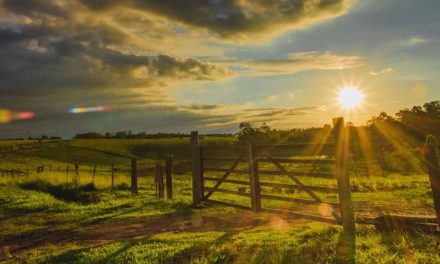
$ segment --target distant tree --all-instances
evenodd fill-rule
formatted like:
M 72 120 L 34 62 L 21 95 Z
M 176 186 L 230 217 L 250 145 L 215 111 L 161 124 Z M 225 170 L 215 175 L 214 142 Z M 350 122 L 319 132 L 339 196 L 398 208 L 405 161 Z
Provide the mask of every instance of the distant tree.
M 101 134 L 94 132 L 88 132 L 86 133 L 74 135 L 76 136 L 73 138 L 80 139 L 97 139 L 105 137 Z
M 120 132 L 116 132 L 114 136 L 114 138 L 119 139 L 123 139 L 127 137 L 127 132 L 125 131 L 118 131 Z

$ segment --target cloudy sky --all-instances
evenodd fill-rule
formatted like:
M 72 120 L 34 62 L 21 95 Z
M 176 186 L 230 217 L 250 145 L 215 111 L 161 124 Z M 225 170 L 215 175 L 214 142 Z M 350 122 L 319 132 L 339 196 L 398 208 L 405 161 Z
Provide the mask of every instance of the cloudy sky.
M 357 124 L 363 124 L 371 116 L 383 111 L 393 114 L 400 109 L 440 99 L 440 1 L 435 0 L 161 0 L 0 0 L 0 136 L 19 134 L 29 130 L 33 133 L 56 133 L 63 136 L 70 136 L 78 132 L 93 131 L 101 132 L 126 130 L 154 132 L 169 132 L 198 130 L 211 133 L 236 131 L 239 123 L 245 121 L 257 124 L 265 122 L 274 127 L 303 127 L 320 126 L 331 122 L 331 117 L 343 115 Z M 341 108 L 337 100 L 339 89 L 354 85 L 366 95 L 361 106 L 351 111 Z

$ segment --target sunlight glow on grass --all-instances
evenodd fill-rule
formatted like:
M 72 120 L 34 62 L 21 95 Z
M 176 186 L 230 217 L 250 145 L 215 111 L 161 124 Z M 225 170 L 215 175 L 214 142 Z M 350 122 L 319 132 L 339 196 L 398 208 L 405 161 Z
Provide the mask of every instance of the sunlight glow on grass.
M 346 109 L 352 109 L 358 107 L 363 103 L 365 96 L 357 87 L 345 87 L 339 91 L 338 100 L 340 106 Z

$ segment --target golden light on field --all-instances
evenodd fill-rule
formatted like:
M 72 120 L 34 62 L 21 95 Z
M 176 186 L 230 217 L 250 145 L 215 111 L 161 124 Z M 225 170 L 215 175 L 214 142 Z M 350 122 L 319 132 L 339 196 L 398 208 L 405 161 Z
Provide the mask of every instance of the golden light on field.
M 365 97 L 364 93 L 356 87 L 344 87 L 339 91 L 338 100 L 339 105 L 343 108 L 348 110 L 359 107 L 363 102 Z

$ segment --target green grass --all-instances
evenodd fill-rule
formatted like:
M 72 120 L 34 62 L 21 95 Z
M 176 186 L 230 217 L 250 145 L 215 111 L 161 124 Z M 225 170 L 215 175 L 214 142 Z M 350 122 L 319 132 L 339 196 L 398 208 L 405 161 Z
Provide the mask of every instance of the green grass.
M 160 140 L 75 140 L 53 144 L 46 147 L 2 156 L 0 168 L 30 170 L 29 175 L 0 176 L 0 262 L 11 263 L 255 263 L 336 263 L 338 257 L 335 252 L 341 232 L 341 227 L 298 219 L 287 219 L 279 216 L 264 214 L 255 214 L 227 207 L 205 205 L 196 209 L 191 207 L 191 188 L 188 138 Z M 427 175 L 404 175 L 392 174 L 385 176 L 357 177 L 352 175 L 352 194 L 357 215 L 373 215 L 381 213 L 433 214 L 430 187 Z M 357 230 L 356 259 L 358 263 L 439 263 L 440 236 L 435 233 L 429 233 L 416 230 L 385 233 L 377 231 L 374 227 L 358 225 Z M 168 154 L 175 154 L 174 199 L 170 201 L 155 199 L 154 170 L 147 170 L 139 179 L 139 196 L 132 196 L 127 188 L 130 182 L 129 161 L 123 158 L 78 148 L 85 147 L 146 158 L 139 162 L 141 168 L 153 168 L 156 158 Z M 58 194 L 73 182 L 74 173 L 65 171 L 67 164 L 72 171 L 75 162 L 80 164 L 80 185 L 90 184 L 92 180 L 92 169 L 96 164 L 96 174 L 94 180 L 96 203 L 79 203 Z M 264 201 L 266 207 L 287 209 L 316 214 L 319 208 L 284 202 Z M 306 193 L 285 188 L 262 187 L 263 193 L 288 197 L 309 198 Z M 250 198 L 216 193 L 211 198 L 250 206 Z M 319 178 L 299 177 L 304 184 L 335 187 L 337 181 Z M 286 176 L 273 176 L 261 175 L 261 181 L 293 184 Z M 233 145 L 235 138 L 206 138 L 211 145 Z M 337 201 L 337 195 L 330 193 L 316 193 L 325 201 Z M 224 183 L 221 188 L 238 191 L 238 187 L 245 187 L 244 191 L 249 193 L 249 187 Z M 115 188 L 111 189 L 111 163 L 119 169 L 115 175 Z M 34 181 L 43 181 L 46 188 L 25 188 Z M 248 175 L 231 174 L 230 179 L 248 181 Z M 309 170 L 308 166 L 290 165 L 288 170 Z M 44 173 L 35 173 L 36 166 L 46 165 Z M 265 170 L 275 169 L 271 165 L 260 163 L 261 168 Z M 331 173 L 331 167 L 320 167 L 318 171 Z M 216 163 L 210 165 L 227 167 L 231 164 Z M 207 172 L 206 176 L 222 176 Z M 216 153 L 225 157 L 231 153 Z M 245 169 L 247 164 L 242 164 L 238 169 Z
M 316 223 L 286 224 L 284 219 L 271 216 L 264 216 L 269 218 L 269 224 L 254 225 L 241 229 L 219 227 L 215 230 L 203 231 L 185 231 L 177 232 L 167 229 L 155 234 L 146 234 L 138 233 L 136 237 L 109 241 L 102 245 L 84 245 L 72 242 L 57 244 L 47 243 L 12 257 L 11 262 L 25 261 L 29 263 L 333 263 L 337 261 L 336 249 L 341 231 L 340 227 Z M 104 199 L 100 204 L 86 205 L 74 204 L 58 200 L 45 193 L 24 190 L 2 186 L 0 190 L 0 202 L 2 206 L 1 223 L 2 227 L 0 237 L 6 240 L 33 238 L 33 234 L 52 236 L 67 231 L 81 235 L 84 229 L 90 226 L 98 228 L 108 222 L 116 223 L 135 218 L 148 220 L 152 217 L 163 216 L 183 216 L 190 220 L 196 217 L 217 217 L 221 222 L 235 216 L 239 216 L 244 213 L 238 210 L 219 207 L 210 207 L 200 210 L 192 210 L 187 199 L 170 202 L 160 201 L 146 196 L 132 197 L 123 192 L 110 194 L 102 193 Z M 429 234 L 417 231 L 393 233 L 382 233 L 370 226 L 358 226 L 357 231 L 356 258 L 358 263 L 438 263 L 440 259 L 438 252 L 440 237 L 435 234 Z M 243 217 L 253 217 L 246 213 Z M 255 216 L 257 220 L 263 216 Z

